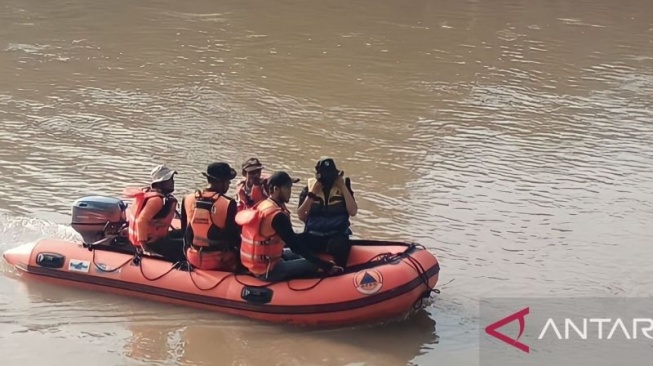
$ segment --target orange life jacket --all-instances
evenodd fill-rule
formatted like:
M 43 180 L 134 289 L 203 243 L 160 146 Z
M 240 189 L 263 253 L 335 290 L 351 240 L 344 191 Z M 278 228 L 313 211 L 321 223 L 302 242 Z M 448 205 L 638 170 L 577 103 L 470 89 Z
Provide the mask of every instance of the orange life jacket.
M 149 223 L 146 236 L 148 240 L 164 238 L 168 235 L 168 231 L 174 217 L 177 201 L 175 197 L 171 195 L 164 195 L 158 192 L 147 189 L 127 190 L 125 192 L 127 196 L 134 199 L 133 206 L 129 211 L 128 217 L 129 225 L 129 240 L 133 245 L 140 246 L 137 224 L 137 220 L 148 200 L 155 197 L 159 199 L 163 200 L 163 208 L 154 217 Z
M 264 183 L 260 185 L 255 185 L 251 187 L 249 194 L 246 191 L 246 180 L 242 180 L 236 187 L 236 198 L 238 205 L 238 211 L 251 208 L 256 204 L 266 199 L 268 196 L 263 185 Z
M 192 228 L 193 238 L 191 245 L 198 247 L 219 246 L 225 246 L 225 242 L 222 237 L 222 233 L 226 226 L 228 208 L 231 200 L 225 196 L 221 194 L 209 191 L 200 192 L 200 190 L 187 196 L 184 203 L 186 212 L 189 220 L 188 228 Z
M 242 226 L 241 243 L 240 255 L 242 264 L 251 272 L 255 275 L 259 275 L 266 274 L 281 258 L 285 244 L 281 239 L 272 226 L 273 218 L 279 213 L 290 216 L 289 212 L 284 206 L 280 206 L 271 199 L 267 199 L 256 204 L 253 208 L 240 211 L 236 216 L 236 222 Z

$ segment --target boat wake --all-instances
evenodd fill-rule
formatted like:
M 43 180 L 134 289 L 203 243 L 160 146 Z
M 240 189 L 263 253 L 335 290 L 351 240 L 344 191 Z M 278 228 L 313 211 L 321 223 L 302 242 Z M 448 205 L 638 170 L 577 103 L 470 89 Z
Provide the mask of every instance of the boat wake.
M 6 213 L 0 215 L 0 251 L 2 251 L 45 238 L 52 238 L 77 241 L 81 240 L 81 236 L 69 226 L 58 224 L 45 220 L 21 216 L 14 216 Z M 0 266 L 0 272 L 5 272 L 9 267 L 3 260 Z

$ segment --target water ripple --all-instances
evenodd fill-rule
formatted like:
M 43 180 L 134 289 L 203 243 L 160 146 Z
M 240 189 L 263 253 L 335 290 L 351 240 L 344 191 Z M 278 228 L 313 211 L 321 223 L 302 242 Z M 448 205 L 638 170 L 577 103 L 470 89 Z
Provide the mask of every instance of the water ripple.
M 0 249 L 44 237 L 74 238 L 76 234 L 64 226 L 74 199 L 90 193 L 118 194 L 125 185 L 144 185 L 154 164 L 165 163 L 178 170 L 177 193 L 181 195 L 204 184 L 199 172 L 210 162 L 223 159 L 236 167 L 249 156 L 259 156 L 269 170 L 286 169 L 306 182 L 319 155 L 334 155 L 339 167 L 351 176 L 360 211 L 353 221 L 354 236 L 419 241 L 441 258 L 444 297 L 432 307 L 448 337 L 446 345 L 475 343 L 477 300 L 483 296 L 577 295 L 633 295 L 650 293 L 652 281 L 648 248 L 653 210 L 653 71 L 647 3 L 573 2 L 552 6 L 545 2 L 460 2 L 448 4 L 378 2 L 373 9 L 361 3 L 300 5 L 293 2 L 248 4 L 198 2 L 190 13 L 185 5 L 166 1 L 157 4 L 45 3 L 10 3 L 0 13 L 0 65 L 6 71 L 0 81 L 0 170 L 5 188 L 0 192 Z M 109 343 L 108 365 L 138 362 L 202 364 L 202 352 L 185 357 L 184 329 L 189 315 L 175 308 L 40 287 L 22 287 L 10 268 L 1 265 L 0 300 L 0 314 L 1 337 L 27 343 L 75 339 L 90 347 L 99 347 L 94 338 Z M 353 357 L 335 360 L 330 353 L 314 364 L 345 364 L 371 359 L 370 354 L 338 344 L 330 350 Z M 234 355 L 236 361 L 248 359 L 236 351 L 256 336 L 231 337 L 220 355 Z M 421 352 L 405 345 L 395 348 L 397 364 L 404 364 Z M 272 355 L 281 363 L 309 364 L 282 349 Z M 195 315 L 220 329 L 228 318 L 205 316 Z M 439 348 L 425 356 L 430 364 L 446 353 Z M 102 316 L 86 311 L 88 307 L 104 309 Z M 336 340 L 317 338 L 320 347 Z M 298 186 L 289 205 L 296 207 Z M 435 344 L 431 337 L 417 342 Z

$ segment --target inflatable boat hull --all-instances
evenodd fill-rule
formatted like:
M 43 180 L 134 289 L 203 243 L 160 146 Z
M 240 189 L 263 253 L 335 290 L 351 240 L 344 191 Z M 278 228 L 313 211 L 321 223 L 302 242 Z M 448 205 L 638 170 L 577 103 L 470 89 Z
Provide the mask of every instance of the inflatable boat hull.
M 349 264 L 352 270 L 338 276 L 310 279 L 300 279 L 270 284 L 248 275 L 217 271 L 189 270 L 157 258 L 145 257 L 135 262 L 132 254 L 102 249 L 90 250 L 78 243 L 48 239 L 10 249 L 3 254 L 4 259 L 27 277 L 67 285 L 207 309 L 269 322 L 316 326 L 344 326 L 403 317 L 418 309 L 424 298 L 428 296 L 438 281 L 439 265 L 435 257 L 423 247 L 401 243 L 388 243 L 368 241 L 354 241 Z

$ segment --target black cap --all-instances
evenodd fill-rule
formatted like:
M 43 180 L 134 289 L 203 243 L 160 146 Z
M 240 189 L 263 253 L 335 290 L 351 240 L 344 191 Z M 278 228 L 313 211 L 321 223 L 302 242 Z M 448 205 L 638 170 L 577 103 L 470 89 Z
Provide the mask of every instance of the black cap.
M 210 178 L 216 180 L 233 180 L 237 174 L 235 170 L 227 163 L 221 162 L 216 163 L 208 164 L 207 168 L 206 173 L 202 173 L 205 177 Z
M 256 158 L 249 158 L 249 159 L 242 163 L 241 167 L 244 172 L 248 172 L 263 169 L 264 167 L 260 161 Z
M 317 162 L 315 168 L 316 172 L 333 171 L 337 171 L 336 165 L 333 159 L 329 157 L 321 157 Z
M 279 187 L 291 185 L 300 181 L 300 179 L 296 178 L 292 178 L 284 171 L 277 171 L 272 174 L 268 179 L 268 183 L 269 187 L 275 187 L 273 186 Z

